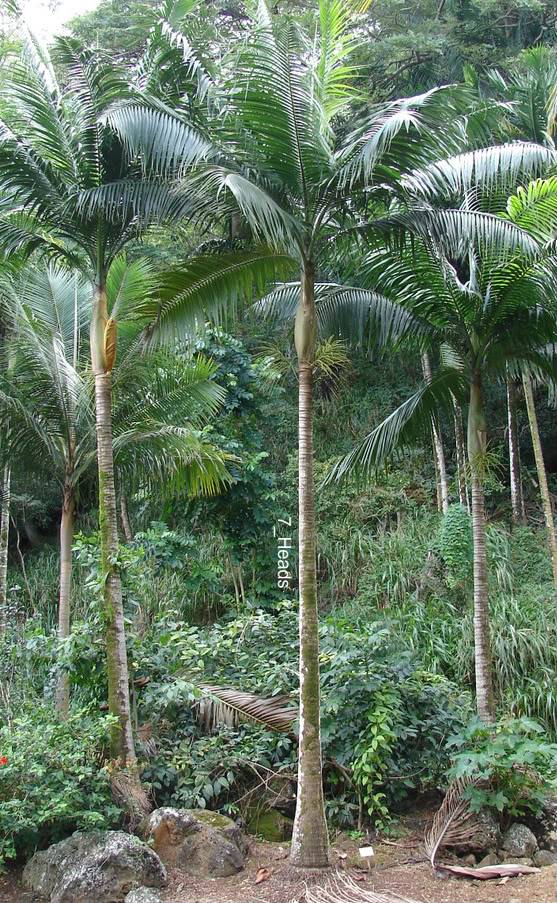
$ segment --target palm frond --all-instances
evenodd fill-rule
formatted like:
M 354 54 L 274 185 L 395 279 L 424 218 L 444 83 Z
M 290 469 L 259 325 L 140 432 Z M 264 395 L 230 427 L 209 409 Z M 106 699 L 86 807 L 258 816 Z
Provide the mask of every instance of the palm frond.
M 201 689 L 205 695 L 198 704 L 199 717 L 206 730 L 211 731 L 221 724 L 236 726 L 239 721 L 245 720 L 255 722 L 271 730 L 287 733 L 291 732 L 298 717 L 297 709 L 288 705 L 289 696 L 262 697 L 230 688 L 224 688 L 212 685 L 201 685 Z
M 480 187 L 489 192 L 497 187 L 511 191 L 521 181 L 526 181 L 539 175 L 545 174 L 557 164 L 557 154 L 552 149 L 528 142 L 515 142 L 507 144 L 493 146 L 456 155 L 429 164 L 421 169 L 417 169 L 402 177 L 402 183 L 408 192 L 420 198 L 428 199 L 447 197 L 461 197 L 471 189 Z
M 416 901 L 387 891 L 377 893 L 365 885 L 358 883 L 347 875 L 337 874 L 323 885 L 309 884 L 304 892 L 307 903 L 416 903 Z
M 418 438 L 427 435 L 432 419 L 436 417 L 441 409 L 451 410 L 454 397 L 463 398 L 466 388 L 466 380 L 458 370 L 439 370 L 431 382 L 425 384 L 355 446 L 351 452 L 334 465 L 325 481 L 328 483 L 348 477 L 365 477 L 397 451 L 411 446 Z
M 432 824 L 425 836 L 424 841 L 425 850 L 433 868 L 436 869 L 436 860 L 439 850 L 444 847 L 456 846 L 472 842 L 481 830 L 477 817 L 471 810 L 469 799 L 465 796 L 466 791 L 478 784 L 478 780 L 471 778 L 461 778 L 456 780 L 451 784 L 439 809 L 434 817 Z

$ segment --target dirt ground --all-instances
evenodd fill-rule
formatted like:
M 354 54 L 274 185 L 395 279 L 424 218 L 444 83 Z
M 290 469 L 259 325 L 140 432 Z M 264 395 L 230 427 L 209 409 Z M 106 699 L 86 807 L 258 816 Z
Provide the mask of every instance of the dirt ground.
M 344 836 L 337 838 L 332 847 L 332 859 L 335 870 L 353 877 L 361 887 L 379 893 L 386 891 L 416 903 L 557 903 L 557 865 L 542 869 L 536 874 L 514 878 L 501 883 L 497 880 L 479 881 L 452 878 L 443 880 L 434 875 L 429 864 L 425 859 L 421 843 L 425 817 L 406 818 L 403 823 L 406 832 L 400 840 L 372 841 L 375 853 L 373 870 L 365 871 L 351 867 L 358 858 L 358 847 L 361 843 Z M 288 866 L 288 845 L 259 842 L 252 840 L 246 870 L 237 876 L 209 881 L 197 879 L 177 869 L 170 870 L 170 881 L 163 893 L 164 903 L 304 903 L 307 882 L 320 883 L 330 880 L 330 874 L 303 876 Z M 0 876 L 0 903 L 41 903 L 36 897 L 22 888 L 17 871 Z M 266 878 L 256 884 L 258 874 Z

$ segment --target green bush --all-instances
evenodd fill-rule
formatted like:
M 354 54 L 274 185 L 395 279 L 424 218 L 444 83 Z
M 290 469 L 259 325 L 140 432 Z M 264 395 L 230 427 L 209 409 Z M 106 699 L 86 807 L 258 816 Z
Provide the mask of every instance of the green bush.
M 26 713 L 12 723 L 0 727 L 0 764 L 0 795 L 0 862 L 31 854 L 37 848 L 45 846 L 80 828 L 107 827 L 117 824 L 122 815 L 111 799 L 109 775 L 104 763 L 109 719 L 77 712 L 65 722 L 58 721 L 52 709 L 44 707 Z
M 557 745 L 549 743 L 544 739 L 544 727 L 531 719 L 504 719 L 495 725 L 487 725 L 475 718 L 464 730 L 449 738 L 448 746 L 456 751 L 449 774 L 450 778 L 470 778 L 478 782 L 477 786 L 471 785 L 466 792 L 474 812 L 486 807 L 492 808 L 504 817 L 522 816 L 526 811 L 538 812 L 548 793 L 556 787 L 557 771 Z

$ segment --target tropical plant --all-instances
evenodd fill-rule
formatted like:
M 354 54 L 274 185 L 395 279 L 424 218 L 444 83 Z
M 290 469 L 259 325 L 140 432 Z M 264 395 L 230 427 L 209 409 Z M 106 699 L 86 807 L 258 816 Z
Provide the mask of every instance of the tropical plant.
M 544 372 L 553 373 L 553 360 L 542 349 L 555 336 L 555 321 L 551 311 L 555 289 L 555 272 L 551 252 L 522 229 L 496 216 L 459 209 L 435 210 L 421 207 L 393 216 L 391 223 L 395 229 L 402 224 L 405 235 L 397 246 L 370 251 L 365 265 L 368 283 L 399 303 L 408 316 L 398 338 L 401 344 L 410 341 L 424 348 L 439 346 L 441 351 L 440 367 L 433 381 L 424 385 L 364 439 L 332 470 L 333 479 L 358 470 L 371 471 L 398 447 L 407 446 L 441 408 L 452 409 L 454 396 L 461 401 L 468 393 L 468 458 L 471 471 L 474 560 L 474 589 L 477 705 L 481 718 L 492 720 L 495 712 L 492 681 L 485 534 L 484 482 L 489 461 L 483 394 L 487 379 L 506 375 L 507 365 L 532 364 Z
M 74 524 L 79 485 L 95 461 L 95 436 L 89 360 L 79 339 L 86 322 L 91 286 L 76 273 L 53 267 L 23 270 L 16 282 L 4 284 L 4 314 L 13 337 L 5 351 L 12 361 L 0 385 L 0 418 L 6 437 L 4 451 L 12 461 L 24 462 L 27 472 L 55 478 L 61 495 L 58 635 L 62 641 L 69 636 Z M 121 491 L 131 487 L 168 487 L 187 494 L 211 493 L 230 480 L 226 467 L 227 456 L 214 447 L 199 429 L 217 410 L 224 393 L 213 380 L 215 366 L 201 357 L 189 362 L 169 354 L 142 355 L 136 341 L 140 326 L 125 321 L 127 312 L 143 298 L 152 281 L 151 269 L 142 259 L 129 264 L 119 256 L 107 273 L 107 305 L 111 318 L 122 325 L 123 337 L 119 358 L 114 367 L 114 455 Z M 56 698 L 58 712 L 66 718 L 69 706 L 69 679 L 63 668 L 59 674 Z
M 0 239 L 5 252 L 41 253 L 52 259 L 67 258 L 84 267 L 94 287 L 91 294 L 90 323 L 91 358 L 94 376 L 99 478 L 99 519 L 102 539 L 107 637 L 109 711 L 118 719 L 113 728 L 113 755 L 125 764 L 136 762 L 131 728 L 124 623 L 117 560 L 118 542 L 112 442 L 111 373 L 115 358 L 117 326 L 109 315 L 106 288 L 108 271 L 114 259 L 128 242 L 140 236 L 153 221 L 176 217 L 188 203 L 179 197 L 162 177 L 165 170 L 175 170 L 176 154 L 172 154 L 148 171 L 148 161 L 133 154 L 119 124 L 118 131 L 110 112 L 116 103 L 133 99 L 127 75 L 106 53 L 81 46 L 74 38 L 58 39 L 51 57 L 30 38 L 20 54 L 14 56 L 2 84 L 0 124 L 0 186 L 4 194 Z M 181 165 L 206 154 L 208 144 L 190 129 L 180 145 Z M 163 138 L 166 122 L 160 113 L 145 109 L 155 146 Z

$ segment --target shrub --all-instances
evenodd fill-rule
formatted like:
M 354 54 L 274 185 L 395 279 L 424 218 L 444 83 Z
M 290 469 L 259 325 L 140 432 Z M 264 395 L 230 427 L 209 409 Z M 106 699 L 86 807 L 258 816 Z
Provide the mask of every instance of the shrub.
M 494 809 L 504 817 L 521 816 L 527 811 L 538 812 L 547 794 L 555 785 L 557 774 L 557 745 L 546 742 L 544 738 L 544 727 L 531 719 L 505 719 L 494 725 L 487 725 L 474 718 L 465 730 L 449 738 L 448 746 L 456 750 L 449 774 L 452 779 L 465 777 L 475 779 L 480 783 L 467 789 L 467 794 L 474 812 L 486 806 Z
M 51 708 L 45 707 L 24 714 L 11 724 L 0 727 L 0 862 L 31 854 L 36 848 L 46 846 L 79 828 L 108 827 L 118 823 L 121 813 L 111 799 L 109 774 L 103 763 L 110 719 L 94 717 L 79 712 L 64 722 L 59 722 Z

